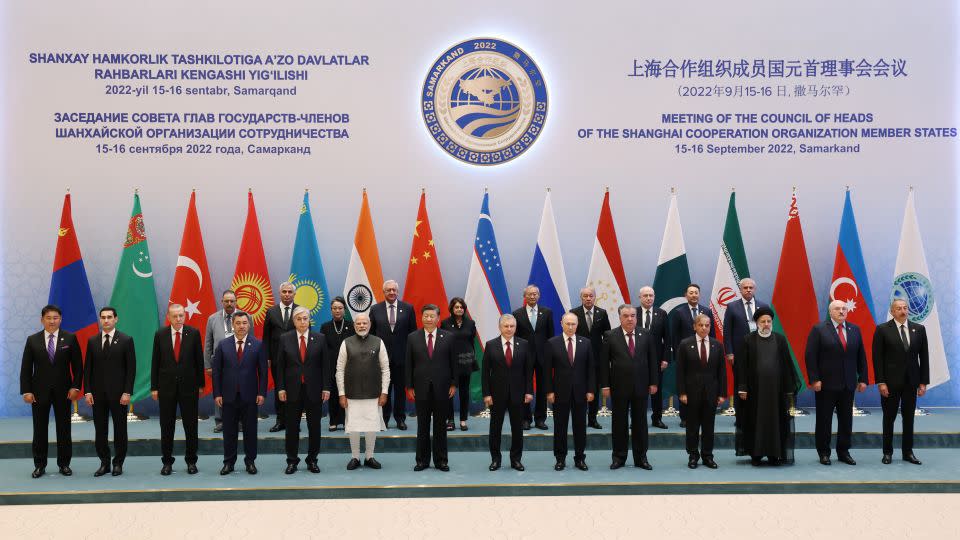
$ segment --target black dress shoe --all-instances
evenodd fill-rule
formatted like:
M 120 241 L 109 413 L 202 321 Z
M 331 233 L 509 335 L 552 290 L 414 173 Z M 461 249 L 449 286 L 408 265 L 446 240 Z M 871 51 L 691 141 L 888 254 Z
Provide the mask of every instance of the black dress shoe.
M 762 457 L 751 457 L 751 465 L 757 467 L 761 466 L 762 464 Z
M 364 467 L 368 467 L 372 469 L 378 470 L 382 468 L 382 466 L 375 458 L 371 457 L 372 458 L 366 458 L 363 463 Z
M 99 477 L 111 472 L 111 468 L 109 464 L 101 464 L 101 465 L 94 474 L 94 477 Z
M 444 462 L 443 464 L 437 465 L 436 466 L 437 469 L 443 472 L 449 472 L 450 468 L 447 463 Z
M 920 465 L 922 464 L 920 460 L 912 453 L 911 453 L 903 455 L 903 460 L 916 465 Z
M 882 464 L 888 465 L 892 463 L 892 455 L 890 454 L 883 454 L 882 461 L 881 459 Z
M 856 465 L 856 461 L 849 455 L 851 454 L 845 454 L 841 455 L 838 455 L 838 460 L 851 466 Z
M 561 471 L 565 469 L 565 460 L 559 459 L 558 459 L 554 467 L 554 470 L 559 471 Z
M 624 461 L 618 459 L 614 459 L 611 464 L 610 467 L 611 470 L 615 470 L 623 467 L 624 465 Z
M 582 471 L 587 471 L 589 468 L 585 462 L 585 460 L 575 460 L 574 464 L 576 468 Z
M 333 424 L 332 423 L 329 427 L 329 431 L 332 432 L 336 432 L 338 428 L 337 425 Z
M 446 431 L 452 431 L 455 429 L 455 425 L 453 421 L 448 421 L 446 425 Z
M 44 475 L 45 473 L 45 468 L 43 467 L 38 467 L 31 473 L 31 477 L 35 479 L 40 477 Z
M 831 466 L 831 460 L 829 456 L 820 456 L 819 460 L 820 464 L 829 466 L 830 464 Z
M 460 426 L 460 430 L 463 431 L 467 431 L 468 429 L 468 427 L 466 423 L 464 422 L 462 422 Z
M 642 457 L 636 465 L 636 466 L 645 470 L 652 470 L 652 467 L 648 461 L 646 457 Z
M 122 465 L 117 464 L 119 465 L 114 465 L 113 468 L 112 473 L 111 471 L 112 476 L 118 476 L 122 475 L 123 472 Z
M 254 463 L 247 463 L 246 466 L 246 472 L 249 474 L 254 475 L 258 473 L 258 471 Z
M 698 462 L 699 458 L 698 457 L 691 456 L 688 460 L 688 468 L 692 469 L 696 469 L 698 466 Z
M 224 476 L 229 474 L 233 472 L 234 470 L 234 466 L 225 464 L 221 469 L 219 474 Z
M 360 461 L 356 458 L 352 458 L 348 463 L 346 467 L 347 469 L 351 471 L 356 469 L 361 466 L 360 465 Z
M 72 476 L 72 471 L 70 467 L 68 466 L 60 466 L 59 469 L 60 474 L 64 476 Z
M 518 471 L 522 472 L 526 469 L 520 461 L 511 461 L 511 468 L 512 468 Z
M 651 425 L 654 427 L 661 429 L 668 429 L 668 427 L 662 420 L 658 420 L 658 421 L 652 423 Z
M 501 463 L 498 459 L 498 461 L 492 461 L 488 468 L 490 472 L 495 471 L 496 471 L 501 467 Z
M 589 427 L 595 429 L 603 429 L 603 426 L 596 420 L 594 420 L 588 424 Z
M 531 425 L 529 421 L 524 420 L 521 425 L 522 429 L 525 430 L 529 430 L 531 429 Z
M 213 429 L 213 432 L 216 433 L 220 433 L 224 430 L 223 429 L 222 423 L 217 423 Z
M 169 476 L 172 472 L 172 465 L 168 464 L 164 464 L 161 469 L 160 474 L 164 476 Z
M 427 465 L 423 463 L 416 463 L 414 469 L 415 472 L 420 472 L 426 469 Z
M 269 432 L 273 433 L 286 430 L 285 429 L 285 425 L 277 423 L 269 429 Z
M 404 431 L 408 429 L 407 425 L 404 420 L 398 420 L 397 423 L 397 429 Z
M 547 430 L 549 429 L 545 422 L 537 422 L 535 425 L 536 428 L 543 430 Z
M 307 468 L 309 472 L 316 474 L 321 472 L 320 468 L 316 462 L 307 462 Z
M 717 469 L 718 467 L 717 463 L 716 463 L 712 457 L 703 457 L 703 462 L 705 466 L 711 469 Z
M 285 474 L 289 475 L 294 474 L 297 470 L 297 465 L 295 464 L 288 464 L 285 469 Z

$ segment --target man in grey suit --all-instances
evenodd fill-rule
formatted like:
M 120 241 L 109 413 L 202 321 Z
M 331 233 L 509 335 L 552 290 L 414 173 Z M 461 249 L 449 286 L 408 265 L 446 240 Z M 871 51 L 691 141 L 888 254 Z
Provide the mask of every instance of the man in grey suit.
M 226 337 L 233 336 L 232 318 L 237 306 L 237 299 L 234 291 L 228 289 L 223 292 L 221 300 L 222 310 L 211 315 L 208 319 L 205 333 L 204 352 L 204 363 L 205 373 L 212 378 L 212 360 L 217 344 Z M 213 430 L 216 434 L 222 432 L 222 408 L 215 403 L 215 426 Z

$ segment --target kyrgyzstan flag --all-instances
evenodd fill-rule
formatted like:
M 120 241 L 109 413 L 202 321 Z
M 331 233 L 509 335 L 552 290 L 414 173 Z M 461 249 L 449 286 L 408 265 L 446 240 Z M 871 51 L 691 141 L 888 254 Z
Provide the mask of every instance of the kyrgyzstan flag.
M 190 198 L 180 249 L 168 303 L 185 306 L 186 319 L 185 323 L 199 330 L 201 335 L 205 335 L 207 319 L 217 308 L 196 207 L 196 195 L 194 190 Z M 205 393 L 212 391 L 212 385 L 207 375 Z
M 833 272 L 829 294 L 829 301 L 840 300 L 845 301 L 847 308 L 847 320 L 860 328 L 867 360 L 868 384 L 874 385 L 872 353 L 872 342 L 876 327 L 871 292 L 869 284 L 850 195 L 849 189 L 846 193 Z
M 422 327 L 419 314 L 422 307 L 427 304 L 436 304 L 440 309 L 440 320 L 445 319 L 449 315 L 448 308 L 448 299 L 446 294 L 427 212 L 424 191 L 420 198 L 419 207 L 413 234 L 413 238 L 405 285 L 403 291 L 403 300 L 414 306 L 418 327 Z

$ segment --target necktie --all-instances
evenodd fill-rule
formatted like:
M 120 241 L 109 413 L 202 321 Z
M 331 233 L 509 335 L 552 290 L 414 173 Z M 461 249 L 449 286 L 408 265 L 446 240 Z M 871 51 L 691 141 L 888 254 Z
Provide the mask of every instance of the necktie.
M 530 308 L 529 311 L 529 318 L 531 326 L 535 329 L 536 328 L 537 320 L 537 312 L 536 308 Z
M 224 313 L 224 326 L 225 334 L 230 334 L 232 329 L 232 315 Z
M 749 300 L 746 303 L 746 312 L 748 321 L 752 321 L 753 319 L 753 311 L 752 302 L 753 301 Z
M 843 330 L 843 326 L 842 324 L 837 326 L 837 330 L 839 339 L 843 349 L 845 351 L 847 347 L 847 343 Z
M 179 363 L 179 359 L 181 347 L 181 332 L 177 331 L 175 334 L 174 347 L 174 354 L 175 362 Z
M 691 311 L 692 320 L 695 322 L 698 314 L 698 310 L 697 307 L 693 307 L 692 306 Z
M 433 334 L 429 333 L 427 337 L 427 347 L 428 357 L 432 359 L 433 351 L 434 351 L 433 340 Z
M 290 306 L 285 306 L 284 311 L 284 316 L 283 321 L 285 327 L 289 322 L 290 312 Z
M 237 352 L 237 359 L 239 365 L 242 361 L 243 355 L 243 341 L 238 341 L 237 343 L 238 347 Z
M 700 359 L 702 364 L 706 367 L 707 362 L 707 358 L 706 339 L 700 339 Z
M 111 341 L 109 334 L 106 334 L 104 337 L 103 347 L 102 348 L 105 357 L 109 352 Z
M 645 310 L 644 327 L 645 330 L 649 330 L 651 321 L 650 320 L 650 310 Z
M 574 364 L 574 354 L 573 341 L 572 337 L 568 337 L 567 352 L 570 365 L 573 366 Z
M 628 349 L 630 356 L 634 356 L 635 352 L 635 344 L 633 334 L 632 332 L 631 332 L 627 334 L 628 340 Z
M 300 342 L 299 351 L 300 355 L 301 363 L 305 363 L 306 353 L 307 350 L 305 336 L 301 334 L 300 338 Z
M 588 310 L 586 313 L 586 322 L 588 331 L 592 330 L 593 316 L 593 310 Z
M 900 325 L 900 334 L 903 345 L 905 350 L 909 350 L 909 343 L 907 335 L 905 328 L 907 328 L 906 327 L 905 323 L 904 325 Z
M 48 338 L 47 347 L 47 351 L 49 359 L 52 365 L 54 361 L 55 352 L 55 348 L 54 335 L 50 334 Z
M 512 356 L 511 342 L 507 340 L 506 344 L 505 361 L 508 368 L 512 365 Z
M 395 311 L 395 307 L 392 303 L 389 306 L 389 317 L 388 321 L 390 326 L 391 332 L 393 332 L 396 321 Z

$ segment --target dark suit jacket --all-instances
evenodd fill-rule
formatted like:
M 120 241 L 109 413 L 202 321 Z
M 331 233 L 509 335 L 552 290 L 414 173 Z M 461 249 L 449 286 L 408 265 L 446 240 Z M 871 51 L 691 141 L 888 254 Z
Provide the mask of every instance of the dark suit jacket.
M 36 394 L 42 391 L 51 389 L 62 391 L 64 399 L 69 389 L 81 389 L 83 373 L 83 359 L 78 340 L 75 335 L 60 328 L 52 364 L 49 359 L 43 330 L 28 337 L 25 344 L 22 358 L 20 376 L 20 394 L 32 393 Z
M 476 365 L 475 356 L 474 340 L 476 336 L 476 324 L 471 318 L 464 317 L 459 329 L 456 324 L 452 315 L 442 321 L 440 325 L 441 329 L 447 331 L 452 337 L 454 341 L 454 355 L 459 358 L 462 355 L 474 358 L 473 364 Z M 457 374 L 459 376 L 469 375 L 471 371 L 464 371 Z
M 878 326 L 874 335 L 872 351 L 875 383 L 887 385 L 896 388 L 929 384 L 929 363 L 928 344 L 924 325 L 907 321 L 909 347 L 905 351 L 896 321 L 892 319 Z
M 405 387 L 414 389 L 417 400 L 426 400 L 429 395 L 429 388 L 433 383 L 435 400 L 446 399 L 449 388 L 456 384 L 457 368 L 457 356 L 455 352 L 455 339 L 450 333 L 440 329 L 435 330 L 433 356 L 429 358 L 426 345 L 426 333 L 422 329 L 409 333 L 406 344 L 404 370 L 405 374 Z
M 611 329 L 611 323 L 606 311 L 596 306 L 594 308 L 594 318 L 592 327 L 588 331 L 587 326 L 584 306 L 581 305 L 570 310 L 570 312 L 575 314 L 578 320 L 577 335 L 587 338 L 591 346 L 595 359 L 599 356 L 600 349 L 602 345 L 604 334 Z
M 656 357 L 658 362 L 663 361 L 672 362 L 672 348 L 668 336 L 668 317 L 666 312 L 661 308 L 654 306 L 651 309 L 651 324 L 649 330 L 644 330 L 643 325 L 644 309 L 640 306 L 636 306 L 637 314 L 637 330 L 651 335 L 656 347 L 657 353 Z
M 393 331 L 391 331 L 389 323 L 387 305 L 385 301 L 373 305 L 370 310 L 370 333 L 380 338 L 386 348 L 391 367 L 402 367 L 405 359 L 407 338 L 409 334 L 417 329 L 417 319 L 414 307 L 410 304 L 397 300 L 396 318 Z
M 277 379 L 275 383 L 278 391 L 286 391 L 288 401 L 297 401 L 301 400 L 301 377 L 306 390 L 307 397 L 314 403 L 321 403 L 323 391 L 330 391 L 332 377 L 330 373 L 332 366 L 331 354 L 327 346 L 325 335 L 318 331 L 308 331 L 306 335 L 306 359 L 301 363 L 299 337 L 296 329 L 284 334 L 280 337 L 280 347 L 277 360 Z
M 868 379 L 865 350 L 861 332 L 857 326 L 849 322 L 845 322 L 847 347 L 843 349 L 832 319 L 828 319 L 811 328 L 806 345 L 805 358 L 809 381 L 811 385 L 819 381 L 823 382 L 823 390 L 855 390 L 859 381 L 866 384 Z
M 263 341 L 267 346 L 267 351 L 268 359 L 272 362 L 279 358 L 280 344 L 280 339 L 283 334 L 294 329 L 293 320 L 293 310 L 299 306 L 295 303 L 291 303 L 290 318 L 284 325 L 282 306 L 278 303 L 268 309 L 265 315 L 263 326 Z
M 669 314 L 669 340 L 673 354 L 675 360 L 678 345 L 680 341 L 695 334 L 691 312 L 689 304 L 685 302 L 673 308 Z M 711 308 L 702 304 L 698 304 L 699 312 L 710 317 L 711 321 L 709 337 L 716 338 L 714 317 Z M 641 324 L 638 319 L 638 327 Z
M 163 394 L 179 389 L 186 393 L 197 393 L 205 384 L 204 374 L 203 339 L 198 330 L 188 325 L 182 327 L 180 360 L 176 362 L 174 358 L 171 326 L 167 325 L 161 328 L 155 333 L 153 346 L 151 380 L 151 391 L 158 391 Z
M 238 392 L 245 403 L 255 403 L 257 396 L 266 396 L 267 388 L 267 354 L 266 347 L 263 342 L 248 334 L 245 339 L 242 360 L 238 364 L 237 355 L 236 335 L 223 339 L 216 347 L 212 364 L 213 374 L 213 391 L 214 397 L 222 397 L 225 404 L 235 402 Z
M 87 345 L 84 372 L 84 391 L 95 396 L 105 394 L 109 400 L 118 400 L 123 393 L 132 395 L 136 369 L 136 359 L 134 342 L 131 337 L 115 329 L 107 356 L 103 351 L 103 336 L 102 331 L 90 337 Z
M 633 356 L 630 355 L 624 331 L 618 326 L 607 333 L 601 352 L 599 366 L 600 388 L 610 388 L 612 397 L 616 399 L 628 399 L 645 396 L 649 393 L 649 386 L 658 383 L 659 362 L 654 341 L 650 334 L 635 331 L 635 351 Z
M 676 381 L 677 385 L 677 394 L 691 394 L 696 395 L 705 388 L 707 396 L 719 396 L 726 393 L 726 370 L 723 344 L 715 339 L 709 338 L 709 347 L 706 366 L 701 362 L 698 341 L 696 336 L 692 336 L 681 341 L 676 355 L 677 363 Z
M 574 337 L 575 341 L 574 364 L 570 365 L 567 349 L 567 337 L 562 334 L 549 339 L 546 348 L 547 353 L 544 364 L 546 393 L 555 393 L 555 401 L 562 403 L 566 403 L 570 401 L 581 402 L 586 402 L 586 392 L 594 393 L 596 386 L 596 371 L 595 360 L 591 340 L 578 335 Z
M 547 340 L 554 336 L 555 330 L 552 309 L 537 305 L 537 321 L 536 328 L 532 327 L 528 316 L 526 306 L 519 308 L 512 313 L 516 320 L 517 326 L 515 337 L 528 341 L 533 345 L 533 349 L 535 356 L 534 361 L 542 365 Z
M 742 351 L 744 344 L 744 339 L 751 331 L 744 304 L 740 296 L 736 300 L 728 304 L 724 315 L 723 328 L 723 333 L 725 353 L 734 355 L 735 359 Z M 753 306 L 754 314 L 760 307 L 770 307 L 767 303 L 762 302 L 754 297 L 753 302 Z
M 507 367 L 500 336 L 486 342 L 481 367 L 481 380 L 483 396 L 491 396 L 495 402 L 500 401 L 505 401 L 508 397 L 513 405 L 522 405 L 524 401 L 524 395 L 533 395 L 532 379 L 533 375 L 534 354 L 528 341 L 513 336 L 511 367 Z

